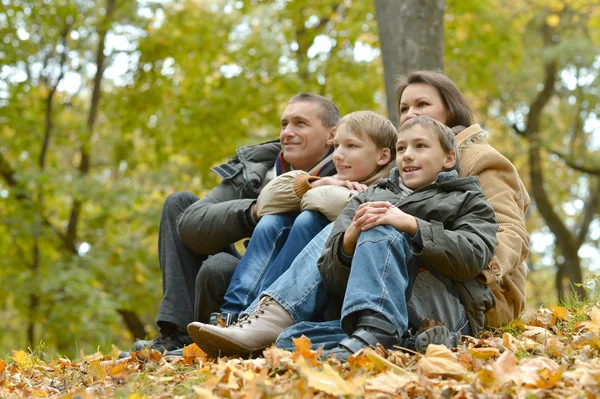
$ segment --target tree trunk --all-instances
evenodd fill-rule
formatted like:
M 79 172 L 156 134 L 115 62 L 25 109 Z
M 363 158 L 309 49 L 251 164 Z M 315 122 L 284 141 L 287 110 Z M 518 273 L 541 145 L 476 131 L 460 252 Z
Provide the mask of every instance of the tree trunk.
M 436 69 L 443 70 L 444 17 L 445 7 L 445 0 L 375 0 L 375 7 L 377 16 L 384 69 L 388 116 L 396 126 L 398 122 L 397 109 L 395 97 L 395 81 L 398 76 L 417 69 L 426 70 Z

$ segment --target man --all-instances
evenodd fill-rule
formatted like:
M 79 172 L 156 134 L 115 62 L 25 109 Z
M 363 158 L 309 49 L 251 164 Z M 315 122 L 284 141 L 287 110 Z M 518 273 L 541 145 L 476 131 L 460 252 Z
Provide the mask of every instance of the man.
M 336 173 L 332 160 L 332 143 L 339 114 L 334 104 L 324 97 L 309 93 L 299 93 L 290 99 L 281 119 L 280 140 L 237 149 L 237 155 L 227 163 L 212 169 L 223 178 L 222 182 L 201 199 L 189 192 L 174 193 L 166 199 L 161 216 L 159 235 L 159 260 L 162 274 L 164 294 L 157 320 L 161 333 L 152 341 L 137 341 L 134 346 L 135 351 L 147 346 L 160 352 L 176 350 L 192 342 L 186 331 L 187 325 L 198 318 L 199 308 L 204 315 L 219 310 L 220 302 L 194 304 L 196 277 L 201 268 L 235 266 L 241 257 L 232 244 L 250 236 L 257 222 L 256 199 L 261 190 L 273 177 L 293 169 L 306 171 L 317 176 L 328 176 Z M 224 284 L 223 289 L 216 292 L 225 292 L 229 281 L 216 279 L 206 284 Z

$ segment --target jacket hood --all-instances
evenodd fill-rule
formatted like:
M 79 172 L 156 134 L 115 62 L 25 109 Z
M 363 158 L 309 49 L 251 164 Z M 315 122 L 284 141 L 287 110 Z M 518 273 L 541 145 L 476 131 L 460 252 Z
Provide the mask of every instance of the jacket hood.
M 461 152 L 472 145 L 480 143 L 485 142 L 489 136 L 489 133 L 485 130 L 478 124 L 473 124 L 456 135 L 456 137 L 459 149 L 459 152 Z
M 438 185 L 441 188 L 448 191 L 480 191 L 478 176 L 473 176 L 460 178 L 458 174 L 454 169 L 450 171 L 444 171 L 439 173 L 436 179 L 432 184 Z M 397 183 L 400 179 L 399 169 L 395 167 L 391 170 L 389 178 L 381 181 L 378 185 L 383 187 L 388 186 L 390 182 L 393 186 L 397 186 Z M 420 188 L 414 191 L 421 190 L 432 185 L 429 183 L 428 185 Z

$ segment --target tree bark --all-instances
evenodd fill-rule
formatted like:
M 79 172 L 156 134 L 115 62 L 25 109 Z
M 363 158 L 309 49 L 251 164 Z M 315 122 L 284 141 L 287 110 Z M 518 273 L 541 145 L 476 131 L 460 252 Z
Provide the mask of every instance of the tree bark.
M 417 69 L 428 70 L 436 69 L 443 70 L 444 32 L 444 22 L 445 0 L 375 0 L 375 6 L 379 29 L 379 33 L 384 70 L 387 101 L 388 118 L 397 126 L 398 119 L 395 95 L 395 82 L 398 76 Z

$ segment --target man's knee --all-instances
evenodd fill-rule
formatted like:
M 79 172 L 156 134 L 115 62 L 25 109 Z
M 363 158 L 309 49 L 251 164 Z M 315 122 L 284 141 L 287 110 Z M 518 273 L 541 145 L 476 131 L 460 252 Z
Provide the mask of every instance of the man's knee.
M 228 253 L 223 252 L 208 257 L 208 259 L 203 262 L 196 279 L 196 286 L 211 285 L 223 285 L 228 286 L 236 267 L 239 263 L 240 259 Z
M 170 194 L 165 200 L 163 207 L 163 214 L 173 215 L 173 216 L 177 217 L 187 208 L 194 203 L 200 199 L 192 193 L 188 192 L 175 192 L 177 193 Z

